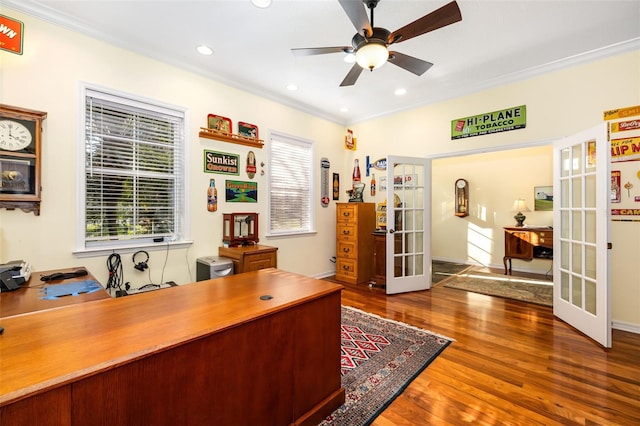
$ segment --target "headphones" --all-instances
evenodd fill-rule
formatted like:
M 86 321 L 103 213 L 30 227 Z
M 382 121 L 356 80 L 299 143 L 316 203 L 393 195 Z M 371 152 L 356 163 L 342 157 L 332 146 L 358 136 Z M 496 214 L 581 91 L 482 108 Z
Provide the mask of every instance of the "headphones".
M 149 254 L 145 251 L 141 250 L 134 253 L 132 259 L 134 264 L 134 268 L 142 272 L 148 268 Z M 143 261 L 136 263 L 136 256 L 139 254 L 144 254 L 147 258 Z

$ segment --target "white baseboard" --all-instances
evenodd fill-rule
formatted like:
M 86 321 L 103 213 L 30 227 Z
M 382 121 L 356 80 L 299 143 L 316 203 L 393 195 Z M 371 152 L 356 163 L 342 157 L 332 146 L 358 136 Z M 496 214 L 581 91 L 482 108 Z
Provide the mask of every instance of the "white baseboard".
M 318 274 L 313 275 L 312 277 L 317 279 L 321 279 L 336 275 L 336 271 L 334 270 L 332 271 L 326 272 Z
M 632 332 L 630 333 L 640 334 L 640 324 L 635 324 L 622 321 L 613 320 L 612 323 L 612 328 L 615 329 L 623 331 Z

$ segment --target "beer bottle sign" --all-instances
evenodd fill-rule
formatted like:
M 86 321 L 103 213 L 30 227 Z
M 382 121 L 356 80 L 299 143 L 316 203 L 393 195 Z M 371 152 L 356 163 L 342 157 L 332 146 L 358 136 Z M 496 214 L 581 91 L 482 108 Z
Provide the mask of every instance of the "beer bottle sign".
M 215 186 L 215 179 L 210 179 L 210 183 L 208 188 L 207 189 L 207 210 L 211 212 L 213 212 L 217 211 L 217 190 Z

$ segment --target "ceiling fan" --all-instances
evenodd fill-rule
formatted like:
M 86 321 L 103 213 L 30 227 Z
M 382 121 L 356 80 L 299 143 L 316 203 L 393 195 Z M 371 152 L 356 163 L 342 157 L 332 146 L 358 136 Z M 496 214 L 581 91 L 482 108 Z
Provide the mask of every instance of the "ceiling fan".
M 315 48 L 292 48 L 293 55 L 302 56 L 343 52 L 356 55 L 356 62 L 339 86 L 350 86 L 355 84 L 363 69 L 368 69 L 372 71 L 388 61 L 419 76 L 428 70 L 434 64 L 399 52 L 387 50 L 389 46 L 446 26 L 462 20 L 459 8 L 455 0 L 395 31 L 391 32 L 384 28 L 374 26 L 374 9 L 380 0 L 338 0 L 340 4 L 358 32 L 352 38 L 352 46 L 323 47 Z M 367 16 L 365 5 L 370 9 L 370 20 Z

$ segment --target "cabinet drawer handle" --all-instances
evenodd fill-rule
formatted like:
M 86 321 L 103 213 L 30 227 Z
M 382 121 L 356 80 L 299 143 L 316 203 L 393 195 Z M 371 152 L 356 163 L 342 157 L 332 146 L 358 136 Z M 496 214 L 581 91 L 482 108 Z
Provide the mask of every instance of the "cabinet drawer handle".
M 545 239 L 544 238 L 540 238 L 540 242 L 543 243 L 545 242 Z
M 343 212 L 343 216 L 345 217 L 349 217 L 350 216 L 350 212 Z
M 346 265 L 343 265 L 342 269 L 346 271 L 349 271 L 350 269 L 350 267 Z
M 346 253 L 347 253 L 351 250 L 350 249 L 345 247 L 344 249 L 343 247 L 343 252 Z
M 350 233 L 350 231 L 348 230 L 343 230 L 343 235 L 349 235 Z

